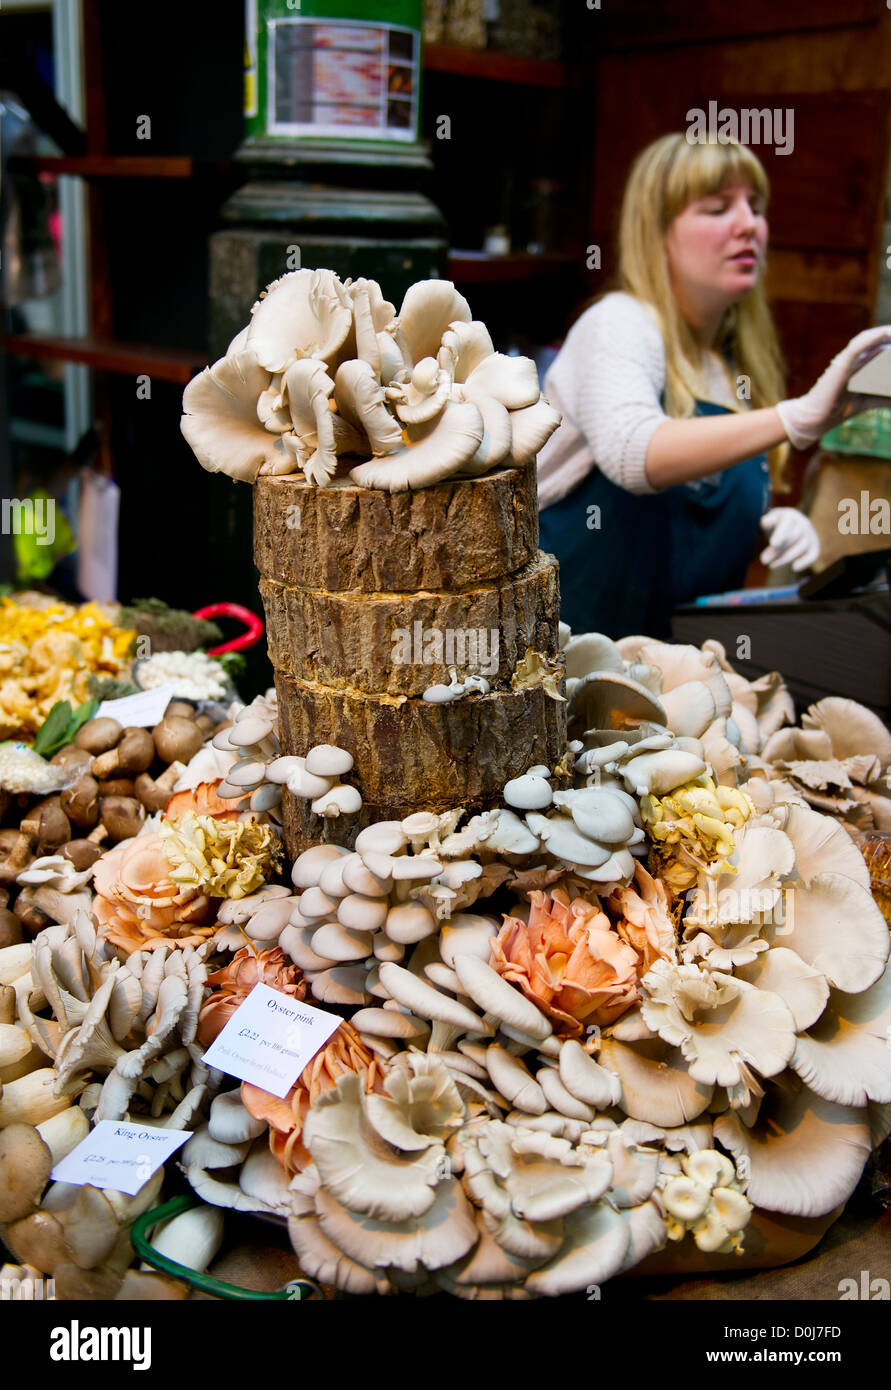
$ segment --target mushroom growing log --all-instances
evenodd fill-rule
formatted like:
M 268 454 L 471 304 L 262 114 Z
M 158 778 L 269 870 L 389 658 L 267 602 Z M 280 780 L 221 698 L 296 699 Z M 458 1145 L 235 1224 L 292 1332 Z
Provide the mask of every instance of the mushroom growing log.
M 536 763 L 554 766 L 565 750 L 565 705 L 540 683 L 515 680 L 531 650 L 557 669 L 559 588 L 554 560 L 536 550 L 537 520 L 534 470 L 501 469 L 479 478 L 446 481 L 414 492 L 394 493 L 346 485 L 310 486 L 293 477 L 260 477 L 255 486 L 255 554 L 267 616 L 270 655 L 276 672 L 282 754 L 303 756 L 322 741 L 348 751 L 356 764 L 348 775 L 362 795 L 361 810 L 327 817 L 299 789 L 283 788 L 284 839 L 292 856 L 319 840 L 351 845 L 358 831 L 374 821 L 462 805 L 470 813 L 501 804 L 504 784 Z M 423 699 L 424 690 L 450 679 L 450 665 L 461 677 L 482 676 L 482 683 L 443 703 Z M 294 505 L 300 508 L 300 532 L 289 523 Z M 411 652 L 396 648 L 408 635 Z

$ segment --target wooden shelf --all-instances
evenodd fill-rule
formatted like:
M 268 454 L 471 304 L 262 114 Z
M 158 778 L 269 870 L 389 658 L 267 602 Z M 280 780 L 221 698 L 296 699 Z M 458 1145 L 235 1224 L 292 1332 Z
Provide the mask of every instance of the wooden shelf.
M 425 44 L 424 49 L 424 69 L 428 71 L 533 86 L 564 88 L 575 84 L 576 78 L 574 70 L 567 63 L 518 57 L 489 50 L 473 50 L 437 44 Z
M 452 250 L 449 254 L 448 266 L 449 278 L 456 283 L 473 284 L 527 280 L 543 276 L 549 276 L 578 265 L 579 257 L 564 253 L 553 253 L 532 254 L 524 252 L 514 252 L 503 255 L 494 255 L 481 251 Z
M 229 175 L 232 170 L 232 164 L 198 161 L 188 156 L 113 156 L 109 155 L 57 156 L 11 155 L 7 161 L 11 171 L 45 172 L 61 175 L 79 176 L 88 179 L 121 178 L 171 179 L 189 179 L 201 174 Z
M 185 386 L 207 363 L 207 354 L 199 349 L 168 348 L 93 338 L 67 338 L 36 334 L 6 335 L 2 345 L 7 353 L 39 359 L 58 360 L 86 365 L 97 371 L 134 376 L 144 374 L 153 379 Z

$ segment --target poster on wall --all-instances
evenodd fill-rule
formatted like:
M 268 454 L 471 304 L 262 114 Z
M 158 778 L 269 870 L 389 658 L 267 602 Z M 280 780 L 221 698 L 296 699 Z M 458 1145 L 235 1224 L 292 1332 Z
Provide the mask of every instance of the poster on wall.
M 294 18 L 270 19 L 268 39 L 268 99 L 267 130 L 272 135 L 323 136 L 413 141 L 416 137 L 419 72 L 419 35 L 410 28 L 382 23 Z

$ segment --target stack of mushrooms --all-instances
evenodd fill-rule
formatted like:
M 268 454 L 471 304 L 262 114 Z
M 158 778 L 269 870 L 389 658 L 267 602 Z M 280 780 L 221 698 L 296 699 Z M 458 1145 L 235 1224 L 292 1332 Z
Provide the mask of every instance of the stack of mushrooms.
M 158 1236 L 172 1258 L 212 1272 L 233 1210 L 286 1225 L 298 1272 L 333 1295 L 440 1294 L 476 1301 L 580 1294 L 621 1274 L 769 1267 L 807 1254 L 838 1214 L 891 1126 L 891 937 L 888 917 L 891 736 L 867 709 L 821 700 L 800 721 L 779 672 L 748 682 L 716 641 L 696 647 L 572 632 L 558 621 L 557 565 L 537 550 L 534 454 L 554 422 L 523 360 L 501 358 L 452 285 L 414 286 L 397 314 L 374 283 L 305 270 L 272 285 L 225 358 L 187 388 L 184 430 L 203 464 L 255 484 L 256 545 L 277 684 L 216 726 L 176 704 L 152 733 L 97 719 L 56 759 L 8 844 L 0 960 L 0 1232 L 19 1273 L 54 1277 L 59 1297 L 187 1297 L 185 1284 L 135 1269 L 128 1224 L 187 1183 L 199 1204 Z M 206 1052 L 258 985 L 334 1016 L 335 1027 L 283 1097 L 208 1066 Z M 52 1164 L 103 1118 L 188 1131 L 188 1143 L 132 1198 L 49 1182 Z

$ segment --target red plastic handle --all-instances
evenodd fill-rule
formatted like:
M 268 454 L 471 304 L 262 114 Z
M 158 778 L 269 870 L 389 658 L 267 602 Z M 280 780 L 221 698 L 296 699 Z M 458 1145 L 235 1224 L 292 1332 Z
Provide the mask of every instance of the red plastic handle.
M 228 652 L 246 649 L 256 644 L 264 634 L 265 628 L 263 621 L 249 609 L 237 604 L 226 601 L 206 606 L 193 612 L 192 616 L 198 619 L 213 619 L 219 617 L 231 617 L 243 622 L 247 630 L 243 634 L 224 644 L 208 649 L 208 656 L 217 656 Z

